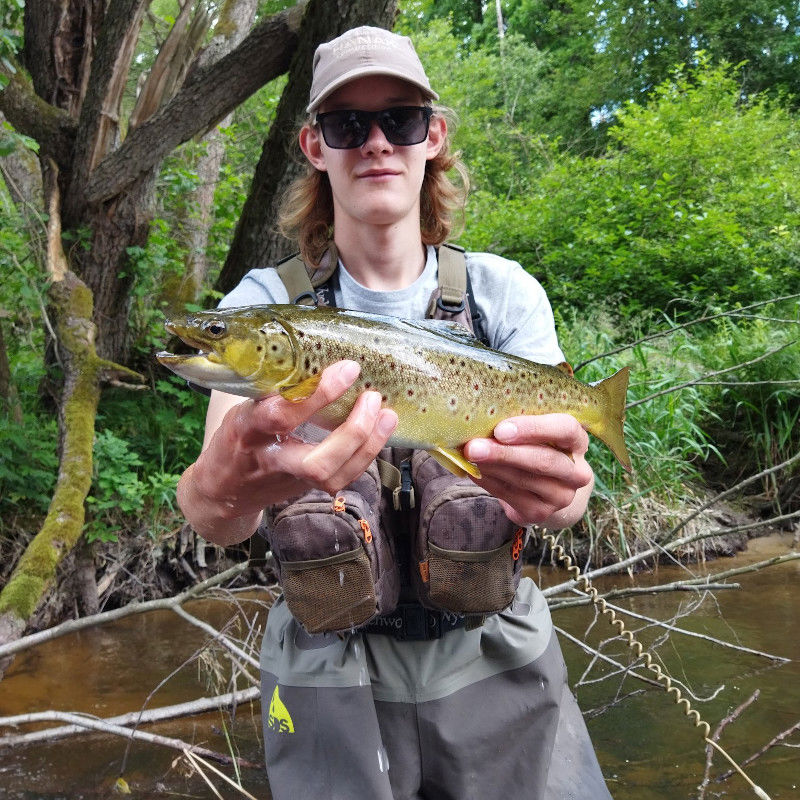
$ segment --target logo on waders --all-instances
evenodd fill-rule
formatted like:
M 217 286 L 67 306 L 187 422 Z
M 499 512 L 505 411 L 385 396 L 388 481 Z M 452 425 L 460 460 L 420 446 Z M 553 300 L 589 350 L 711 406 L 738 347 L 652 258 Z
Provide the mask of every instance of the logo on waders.
M 281 700 L 277 684 L 273 693 L 269 709 L 268 721 L 268 725 L 271 730 L 277 733 L 290 734 L 294 734 L 294 727 L 292 719 L 287 709 Z

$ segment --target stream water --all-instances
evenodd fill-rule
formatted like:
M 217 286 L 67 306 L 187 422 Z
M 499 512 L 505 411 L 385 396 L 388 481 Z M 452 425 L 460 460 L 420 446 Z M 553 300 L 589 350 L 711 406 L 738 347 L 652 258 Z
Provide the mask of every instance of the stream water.
M 786 663 L 673 631 L 658 651 L 669 673 L 688 687 L 699 700 L 690 700 L 713 728 L 757 689 L 760 697 L 722 732 L 721 743 L 740 762 L 800 720 L 800 560 L 734 578 L 741 586 L 702 597 L 688 592 L 638 595 L 618 602 L 621 607 L 721 640 L 788 659 Z M 141 708 L 149 694 L 148 708 L 185 701 L 208 692 L 208 671 L 194 663 L 177 669 L 205 643 L 207 636 L 169 611 L 142 614 L 45 643 L 19 655 L 0 685 L 0 716 L 52 709 L 84 712 L 106 717 Z M 699 733 L 664 691 L 620 674 L 607 664 L 598 665 L 568 638 L 561 642 L 581 707 L 588 713 L 588 725 L 614 800 L 694 800 L 705 769 L 705 748 Z M 191 797 L 212 799 L 215 795 L 198 775 L 190 775 L 177 752 L 141 742 L 128 746 L 121 738 L 92 733 L 55 742 L 0 751 L 0 797 L 23 800 L 111 798 L 116 778 L 122 773 L 135 798 Z M 145 727 L 149 730 L 228 753 L 227 737 L 232 735 L 239 756 L 258 763 L 262 758 L 258 704 L 240 707 L 233 725 L 216 713 Z M 800 797 L 800 731 L 756 760 L 746 771 L 775 800 Z M 567 633 L 596 644 L 610 637 L 613 630 L 587 606 L 553 612 L 556 624 Z M 746 553 L 707 565 L 712 573 L 791 551 L 791 536 L 775 536 L 752 541 Z M 660 584 L 686 575 L 680 567 L 660 568 L 657 574 L 604 580 L 599 587 Z M 749 799 L 756 796 L 738 775 L 722 783 L 710 782 L 705 798 Z M 256 797 L 267 800 L 270 794 L 263 770 L 243 770 L 242 785 Z M 195 603 L 189 610 L 220 625 L 232 614 L 218 603 Z M 647 643 L 665 632 L 633 618 L 629 626 Z M 624 645 L 616 641 L 603 648 L 604 654 L 629 664 Z M 563 580 L 564 574 L 547 569 L 538 576 L 544 585 Z M 243 797 L 215 778 L 214 783 L 223 798 Z M 712 778 L 727 769 L 718 755 L 714 757 Z

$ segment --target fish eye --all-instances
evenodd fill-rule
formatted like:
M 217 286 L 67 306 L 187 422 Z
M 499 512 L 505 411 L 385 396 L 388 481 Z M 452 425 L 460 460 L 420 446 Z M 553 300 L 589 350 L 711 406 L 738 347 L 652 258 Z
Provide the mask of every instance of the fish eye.
M 217 319 L 207 321 L 202 324 L 202 330 L 213 338 L 218 338 L 222 336 L 226 333 L 226 325 L 224 321 Z

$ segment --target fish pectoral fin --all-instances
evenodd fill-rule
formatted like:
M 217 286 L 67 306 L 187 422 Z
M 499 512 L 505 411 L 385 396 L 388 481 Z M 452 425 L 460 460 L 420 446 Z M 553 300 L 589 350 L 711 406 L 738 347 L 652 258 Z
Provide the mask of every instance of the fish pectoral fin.
M 465 458 L 461 452 L 449 448 L 437 447 L 438 448 L 428 450 L 428 453 L 440 464 L 446 469 L 459 477 L 471 476 L 477 478 L 481 478 L 481 473 L 477 466 Z
M 305 379 L 298 383 L 287 387 L 280 387 L 278 391 L 286 399 L 292 402 L 298 402 L 307 398 L 312 395 L 320 383 L 321 375 L 315 375 Z

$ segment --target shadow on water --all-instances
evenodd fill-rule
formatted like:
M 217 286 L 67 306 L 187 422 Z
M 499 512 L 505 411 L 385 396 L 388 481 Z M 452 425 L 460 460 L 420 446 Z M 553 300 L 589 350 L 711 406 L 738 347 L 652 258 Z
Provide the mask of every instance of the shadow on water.
M 740 761 L 800 720 L 800 562 L 795 561 L 735 579 L 742 587 L 706 596 L 689 616 L 681 616 L 700 599 L 693 593 L 650 594 L 620 601 L 619 605 L 709 636 L 792 659 L 784 664 L 674 632 L 658 651 L 669 673 L 686 684 L 701 701 L 691 701 L 713 728 L 758 688 L 760 698 L 722 733 L 722 744 Z M 49 709 L 81 711 L 105 717 L 140 709 L 147 695 L 205 642 L 206 635 L 167 611 L 143 614 L 46 643 L 19 655 L 0 686 L 0 716 Z M 664 691 L 618 675 L 596 682 L 613 669 L 591 667 L 589 657 L 570 642 L 562 640 L 572 684 L 581 679 L 577 694 L 615 800 L 689 800 L 695 798 L 706 765 L 702 738 Z M 111 797 L 125 755 L 126 741 L 115 737 L 92 734 L 0 752 L 0 796 L 17 800 L 88 800 Z M 131 745 L 124 773 L 135 798 L 210 798 L 214 795 L 198 776 L 187 776 L 176 751 L 138 742 Z M 796 747 L 775 747 L 748 768 L 749 775 L 776 800 L 800 796 L 800 734 L 787 740 Z M 228 753 L 221 714 L 211 714 L 150 726 L 146 729 Z M 151 708 L 210 694 L 195 663 L 170 678 L 149 701 Z M 258 703 L 239 708 L 232 731 L 240 757 L 256 762 L 263 758 Z M 553 619 L 563 630 L 596 644 L 613 633 L 604 618 L 596 621 L 593 609 L 585 607 L 556 611 Z M 748 553 L 708 565 L 713 572 L 789 551 L 792 537 L 776 536 L 752 541 Z M 755 795 L 736 775 L 722 784 L 710 783 L 706 799 L 748 800 Z M 256 797 L 267 800 L 271 795 L 262 769 L 243 771 L 242 785 Z M 194 603 L 190 610 L 220 625 L 232 612 L 214 603 Z M 680 568 L 660 568 L 658 574 L 635 576 L 636 585 L 663 583 L 685 575 Z M 603 650 L 628 665 L 626 649 L 617 642 Z M 599 589 L 630 584 L 629 578 L 604 579 Z M 646 626 L 640 636 L 647 644 L 664 632 Z M 543 583 L 563 580 L 563 572 L 540 574 Z M 224 798 L 242 797 L 215 780 L 215 784 Z M 712 777 L 725 770 L 720 758 L 715 757 Z M 647 624 L 633 619 L 630 627 L 636 630 Z

